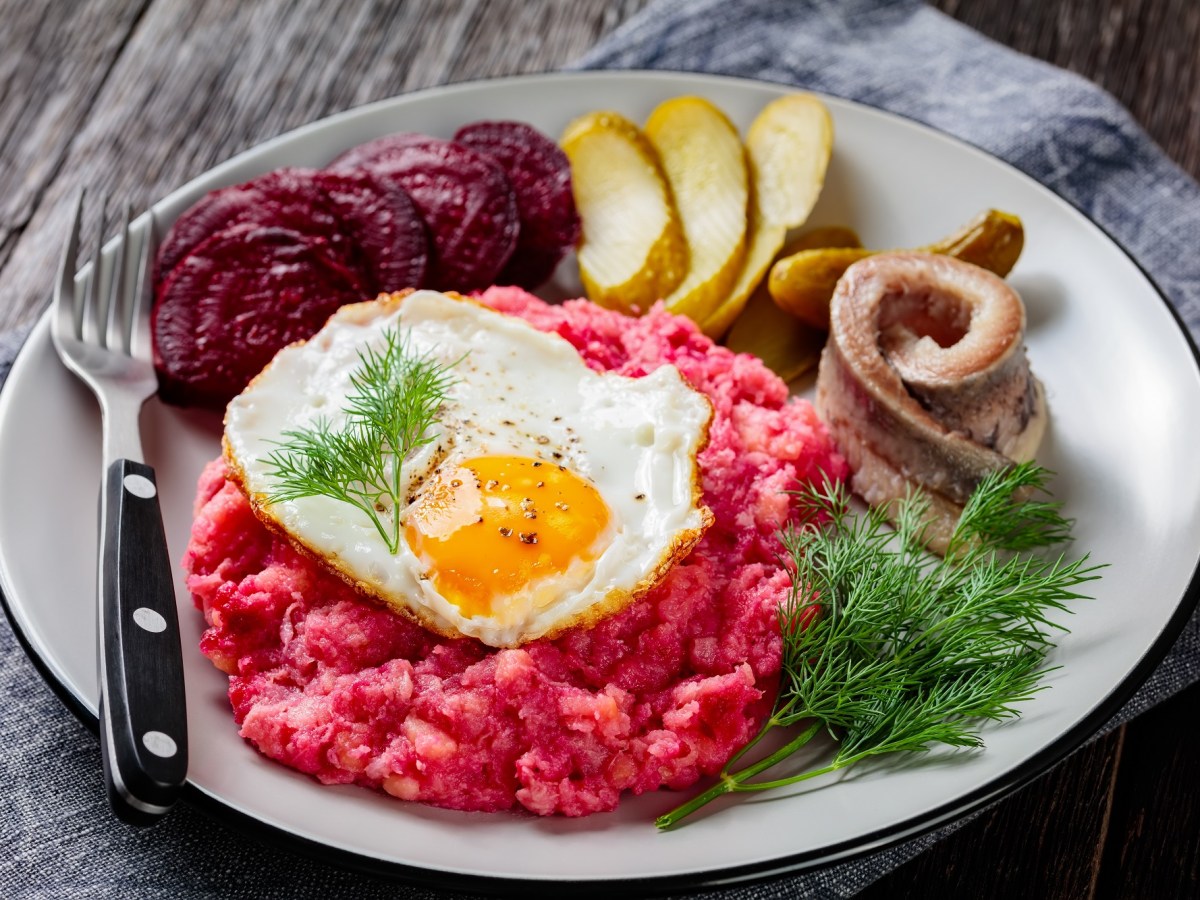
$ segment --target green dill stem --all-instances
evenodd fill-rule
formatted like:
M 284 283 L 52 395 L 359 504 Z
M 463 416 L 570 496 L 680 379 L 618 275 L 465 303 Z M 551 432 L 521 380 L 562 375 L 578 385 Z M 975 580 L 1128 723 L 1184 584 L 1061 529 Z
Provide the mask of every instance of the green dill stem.
M 850 765 L 871 754 L 863 753 L 854 757 L 843 760 L 838 760 L 824 767 L 808 770 L 793 776 L 767 782 L 758 782 L 751 784 L 739 784 L 732 790 L 744 792 L 775 789 L 781 787 L 793 785 L 803 781 L 836 771 Z
M 894 752 L 896 748 L 885 746 L 871 748 L 846 757 L 836 757 L 832 763 L 820 768 L 807 770 L 802 773 L 773 781 L 748 784 L 741 783 L 730 789 L 743 792 L 767 790 L 794 785 L 800 782 L 837 771 L 851 766 L 870 756 Z
M 727 793 L 758 789 L 753 785 L 745 785 L 745 781 L 770 768 L 792 755 L 809 742 L 823 726 L 822 722 L 816 721 L 790 742 L 761 760 L 733 773 L 723 771 L 719 781 L 706 791 L 656 819 L 656 827 L 666 830 L 710 802 Z M 757 742 L 769 728 L 774 727 L 774 719 L 769 719 L 752 743 Z
M 787 701 L 775 709 L 753 738 L 736 752 L 726 763 L 722 770 L 722 776 L 727 775 L 731 766 L 761 741 L 773 728 L 783 725 L 782 720 L 796 704 L 799 698 L 793 694 Z

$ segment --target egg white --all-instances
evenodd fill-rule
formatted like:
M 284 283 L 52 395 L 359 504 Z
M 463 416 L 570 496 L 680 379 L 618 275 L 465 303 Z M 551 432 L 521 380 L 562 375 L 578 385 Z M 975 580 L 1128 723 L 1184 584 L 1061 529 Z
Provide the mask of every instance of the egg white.
M 286 347 L 226 409 L 224 443 L 226 460 L 261 518 L 355 586 L 445 636 L 468 636 L 497 647 L 514 646 L 615 612 L 656 584 L 697 541 L 713 518 L 701 501 L 696 457 L 706 442 L 711 405 L 668 364 L 639 379 L 591 371 L 568 341 L 463 298 L 425 290 L 343 307 L 312 340 Z M 423 565 L 403 539 L 393 555 L 367 515 L 349 504 L 317 495 L 271 504 L 265 502 L 275 485 L 267 459 L 286 431 L 313 425 L 322 416 L 336 429 L 346 422 L 343 404 L 364 346 L 382 347 L 384 330 L 400 326 L 412 350 L 454 365 L 452 385 L 441 413 L 437 438 L 404 461 L 405 503 L 438 466 L 486 455 L 526 456 L 562 465 L 592 482 L 610 508 L 610 542 L 592 563 L 574 565 L 566 578 L 539 586 L 536 600 L 510 597 L 502 613 L 467 617 L 436 590 Z

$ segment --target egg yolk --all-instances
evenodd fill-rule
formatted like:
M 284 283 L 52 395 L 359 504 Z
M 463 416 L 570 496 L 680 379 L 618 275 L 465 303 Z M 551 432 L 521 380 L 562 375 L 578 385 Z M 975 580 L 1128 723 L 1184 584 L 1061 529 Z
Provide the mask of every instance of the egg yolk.
M 458 607 L 464 616 L 495 616 L 503 621 L 520 613 L 511 606 L 545 603 L 536 590 L 538 582 L 558 582 L 578 573 L 601 553 L 611 514 L 607 505 L 591 482 L 557 463 L 524 457 L 487 455 L 440 468 L 424 485 L 405 516 L 404 535 L 440 594 Z

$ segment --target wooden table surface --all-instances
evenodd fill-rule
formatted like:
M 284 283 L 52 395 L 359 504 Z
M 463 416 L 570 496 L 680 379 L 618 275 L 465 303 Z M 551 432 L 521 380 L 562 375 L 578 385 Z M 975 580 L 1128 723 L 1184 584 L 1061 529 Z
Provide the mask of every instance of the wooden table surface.
M 0 304 L 0 331 L 30 320 L 45 304 L 73 196 L 81 185 L 101 185 L 139 209 L 222 160 L 296 126 L 362 103 L 434 84 L 552 69 L 567 63 L 646 4 L 646 0 L 535 0 L 521 3 L 472 0 L 331 3 L 312 0 L 244 3 L 237 0 L 0 1 Z M 1077 753 L 1056 769 L 970 823 L 936 847 L 866 890 L 864 897 L 1182 898 L 1200 896 L 1200 742 L 1192 725 L 1200 715 L 1200 686 L 1192 689 Z M 937 0 L 937 7 L 1003 43 L 1085 75 L 1114 93 L 1184 169 L 1200 178 L 1200 2 L 1192 0 Z

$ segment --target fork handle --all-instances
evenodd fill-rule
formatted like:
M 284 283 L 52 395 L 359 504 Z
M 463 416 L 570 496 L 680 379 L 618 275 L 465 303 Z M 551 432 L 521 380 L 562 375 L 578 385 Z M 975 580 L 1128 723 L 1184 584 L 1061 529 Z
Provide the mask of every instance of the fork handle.
M 150 825 L 174 805 L 186 776 L 188 748 L 181 645 L 173 583 L 153 468 L 128 459 L 117 459 L 108 467 L 101 497 L 99 632 L 101 696 L 100 731 L 105 783 L 114 811 L 122 819 L 136 825 Z

